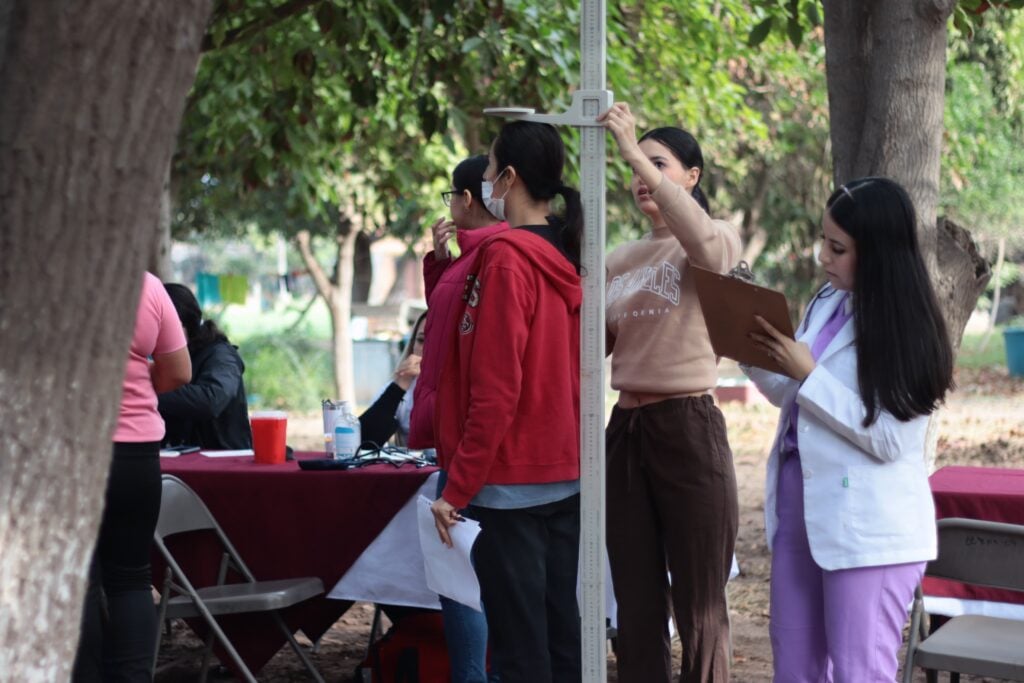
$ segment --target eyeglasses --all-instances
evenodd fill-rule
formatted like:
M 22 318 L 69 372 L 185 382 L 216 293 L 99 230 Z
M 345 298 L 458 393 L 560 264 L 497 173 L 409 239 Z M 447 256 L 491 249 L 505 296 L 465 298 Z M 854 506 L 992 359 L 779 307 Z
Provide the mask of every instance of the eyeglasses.
M 451 200 L 452 196 L 460 193 L 455 190 L 449 190 L 441 193 L 441 197 L 443 202 L 446 207 L 451 207 Z

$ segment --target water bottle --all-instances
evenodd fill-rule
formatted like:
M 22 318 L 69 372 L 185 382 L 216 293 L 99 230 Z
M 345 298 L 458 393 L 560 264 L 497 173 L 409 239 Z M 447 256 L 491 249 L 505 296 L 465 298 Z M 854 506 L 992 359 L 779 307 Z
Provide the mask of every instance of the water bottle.
M 350 461 L 354 460 L 361 442 L 361 430 L 358 418 L 353 413 L 349 402 L 341 401 L 341 413 L 336 420 L 334 431 L 334 459 L 341 461 Z

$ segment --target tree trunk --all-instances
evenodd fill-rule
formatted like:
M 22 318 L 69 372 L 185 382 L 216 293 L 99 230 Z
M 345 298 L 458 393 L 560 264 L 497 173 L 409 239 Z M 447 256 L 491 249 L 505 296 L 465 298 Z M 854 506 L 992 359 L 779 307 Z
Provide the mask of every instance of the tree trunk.
M 948 329 L 954 346 L 958 349 L 967 323 L 979 297 L 983 292 L 991 276 L 990 264 L 979 252 L 968 231 L 945 218 L 939 218 L 937 229 L 937 276 L 933 276 L 933 281 L 940 306 L 944 312 Z
M 863 176 L 884 174 L 906 186 L 918 213 L 919 240 L 930 272 L 936 276 L 937 231 L 936 226 L 942 145 L 947 36 L 946 24 L 956 0 L 906 0 L 898 2 L 851 0 L 824 0 L 825 20 L 826 62 L 835 185 Z
M 173 196 L 171 188 L 171 176 L 169 163 L 163 182 L 160 197 L 158 221 L 153 228 L 156 232 L 155 241 L 152 257 L 147 269 L 166 282 L 173 278 L 173 266 L 171 258 L 172 241 L 171 228 L 173 205 Z
M 337 399 L 355 402 L 352 341 L 350 329 L 352 286 L 354 270 L 353 264 L 357 231 L 350 220 L 342 217 L 336 237 L 338 246 L 336 266 L 337 284 L 332 283 L 322 267 L 313 254 L 310 242 L 311 237 L 308 231 L 300 231 L 296 238 L 302 258 L 320 294 L 324 299 L 331 315 L 335 389 Z
M 991 308 L 984 337 L 979 345 L 979 352 L 984 352 L 990 341 L 996 325 L 998 321 L 999 308 L 1001 300 L 1002 282 L 1002 273 L 1005 259 L 1006 237 L 1000 237 L 998 241 L 997 254 L 993 277 L 995 281 Z
M 763 251 L 767 243 L 768 235 L 760 220 L 762 216 L 767 194 L 769 173 L 767 163 L 761 163 L 754 177 L 754 192 L 748 207 L 744 210 L 741 222 L 741 237 L 743 244 L 743 250 L 741 257 L 753 270 L 757 259 Z
M 367 303 L 371 288 L 374 272 L 371 250 L 372 240 L 364 231 L 357 231 L 355 238 L 353 265 L 353 282 L 352 303 Z
M 850 0 L 823 0 L 825 15 L 826 71 L 829 95 L 830 126 L 836 186 L 862 176 L 881 175 L 895 179 L 907 189 L 917 210 L 918 238 L 953 344 L 958 348 L 967 320 L 990 275 L 987 262 L 981 258 L 967 231 L 937 216 L 943 127 L 947 34 L 947 22 L 956 0 L 909 0 L 901 2 Z M 933 415 L 926 444 L 926 460 L 934 464 L 938 424 Z
M 825 18 L 826 61 L 835 185 L 866 175 L 889 176 L 904 185 L 913 199 L 918 219 L 918 238 L 952 334 L 957 344 L 980 291 L 976 291 L 979 278 L 987 278 L 987 268 L 965 231 L 937 217 L 943 126 L 947 22 L 956 0 L 913 0 L 902 2 L 847 0 L 824 0 Z
M 59 0 L 0 0 L 0 247 L 0 606 L 0 669 L 5 680 L 50 682 L 68 680 L 76 649 L 87 570 L 97 533 L 126 358 L 139 296 L 142 272 L 152 248 L 161 187 L 171 154 L 187 91 L 194 77 L 200 43 L 211 4 L 206 0 L 66 3 Z

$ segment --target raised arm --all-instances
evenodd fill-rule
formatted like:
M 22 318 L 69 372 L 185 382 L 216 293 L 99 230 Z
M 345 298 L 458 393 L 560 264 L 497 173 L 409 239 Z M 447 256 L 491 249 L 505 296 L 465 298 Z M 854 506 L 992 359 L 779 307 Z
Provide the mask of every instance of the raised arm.
M 613 135 L 623 158 L 648 190 L 652 199 L 657 205 L 666 226 L 678 240 L 693 263 L 717 271 L 729 268 L 739 245 L 738 235 L 723 222 L 713 221 L 685 187 L 667 177 L 662 170 L 663 162 L 656 157 L 652 158 L 642 150 L 637 140 L 635 119 L 627 104 L 618 102 L 597 118 Z M 696 168 L 686 171 L 700 173 Z

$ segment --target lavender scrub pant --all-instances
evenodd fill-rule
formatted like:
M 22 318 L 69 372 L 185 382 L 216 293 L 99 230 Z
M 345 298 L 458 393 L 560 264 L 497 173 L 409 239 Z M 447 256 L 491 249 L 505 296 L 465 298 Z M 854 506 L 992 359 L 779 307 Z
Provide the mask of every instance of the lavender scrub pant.
M 780 469 L 777 500 L 778 529 L 774 538 L 771 573 L 770 635 L 773 651 L 775 683 L 892 683 L 896 678 L 898 667 L 897 657 L 910 604 L 925 567 L 925 562 L 855 568 L 832 571 L 823 570 L 812 559 L 805 525 L 802 474 L 798 454 L 789 454 Z

